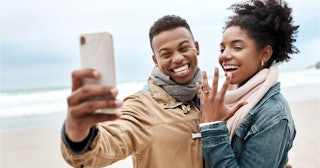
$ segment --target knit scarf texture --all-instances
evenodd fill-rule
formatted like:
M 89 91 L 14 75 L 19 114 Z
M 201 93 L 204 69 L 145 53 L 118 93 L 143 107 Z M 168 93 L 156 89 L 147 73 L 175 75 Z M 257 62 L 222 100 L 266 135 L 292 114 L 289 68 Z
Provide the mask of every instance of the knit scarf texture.
M 193 78 L 189 83 L 181 85 L 182 84 L 178 84 L 169 77 L 171 76 L 166 75 L 162 72 L 158 66 L 155 66 L 152 71 L 151 78 L 154 84 L 159 86 L 163 88 L 166 92 L 179 101 L 184 102 L 182 103 L 187 104 L 193 101 L 193 98 L 197 95 L 196 82 L 202 83 L 202 78 L 199 67 L 196 71 L 196 72 Z
M 245 101 L 248 103 L 240 108 L 227 122 L 227 128 L 228 126 L 230 140 L 231 140 L 240 124 L 250 111 L 263 97 L 272 86 L 275 85 L 278 80 L 279 73 L 277 65 L 273 64 L 270 68 L 265 68 L 260 71 L 250 79 L 243 85 L 233 90 L 227 91 L 225 98 L 225 105 L 231 106 L 240 101 Z

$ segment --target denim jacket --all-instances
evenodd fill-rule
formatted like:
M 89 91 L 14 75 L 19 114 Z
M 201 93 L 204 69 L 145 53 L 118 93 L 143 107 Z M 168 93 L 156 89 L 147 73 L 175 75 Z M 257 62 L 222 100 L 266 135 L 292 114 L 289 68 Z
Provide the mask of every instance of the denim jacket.
M 237 129 L 230 143 L 226 122 L 221 122 L 203 126 L 200 128 L 202 139 L 202 145 L 203 155 L 207 165 L 211 168 L 232 168 L 236 167 L 247 168 L 253 168 L 257 167 L 262 168 L 283 168 L 288 160 L 288 152 L 292 146 L 296 132 L 294 124 L 288 104 L 284 97 L 280 93 L 280 83 L 277 83 L 272 87 L 249 113 Z

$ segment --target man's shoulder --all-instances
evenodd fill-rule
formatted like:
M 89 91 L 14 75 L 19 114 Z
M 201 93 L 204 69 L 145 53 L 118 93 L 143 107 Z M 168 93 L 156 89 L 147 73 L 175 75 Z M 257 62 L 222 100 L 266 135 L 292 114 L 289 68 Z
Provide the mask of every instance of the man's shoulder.
M 151 90 L 148 84 L 146 83 L 143 87 L 143 88 L 139 90 L 139 92 L 143 92 L 146 93 L 151 92 Z

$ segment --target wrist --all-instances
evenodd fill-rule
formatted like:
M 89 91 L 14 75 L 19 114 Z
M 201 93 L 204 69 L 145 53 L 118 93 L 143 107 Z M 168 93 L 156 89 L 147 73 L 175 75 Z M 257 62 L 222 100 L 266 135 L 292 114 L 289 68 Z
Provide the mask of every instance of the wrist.
M 69 140 L 76 143 L 85 140 L 85 138 L 89 135 L 91 126 L 86 127 L 82 128 L 78 126 L 76 125 L 78 124 L 71 124 L 71 123 L 66 121 L 65 123 L 65 127 L 64 128 L 65 134 Z

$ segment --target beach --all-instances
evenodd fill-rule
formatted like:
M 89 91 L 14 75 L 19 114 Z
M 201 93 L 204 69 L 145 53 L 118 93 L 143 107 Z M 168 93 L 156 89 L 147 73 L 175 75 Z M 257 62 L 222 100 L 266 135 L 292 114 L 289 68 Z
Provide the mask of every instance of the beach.
M 289 153 L 289 163 L 293 165 L 293 167 L 300 168 L 320 168 L 320 158 L 319 160 L 320 154 L 320 99 L 315 99 L 311 100 L 306 100 L 294 102 L 291 102 L 290 105 L 292 111 L 293 119 L 294 117 L 297 133 L 292 149 Z
M 23 129 L 4 131 L 1 132 L 1 139 L 0 143 L 1 147 L 0 162 L 0 167 L 3 168 L 71 168 L 63 159 L 60 153 L 60 134 L 61 126 L 47 126 L 42 128 L 33 128 Z M 131 157 L 124 160 L 107 167 L 110 168 L 128 168 L 132 167 Z
M 63 159 L 60 154 L 60 126 L 47 126 L 49 127 L 24 129 L 4 131 L 1 132 L 1 167 L 6 168 L 36 168 L 40 167 L 53 168 L 66 168 L 70 167 Z M 308 100 L 305 100 L 289 102 L 295 122 L 297 130 L 297 135 L 292 149 L 289 154 L 289 163 L 293 165 L 293 167 L 300 168 L 316 168 L 320 167 L 320 159 L 319 161 L 320 152 L 320 99 L 312 99 Z M 131 156 L 126 159 L 118 162 L 110 166 L 106 166 L 109 168 L 117 168 L 132 167 L 131 160 Z

